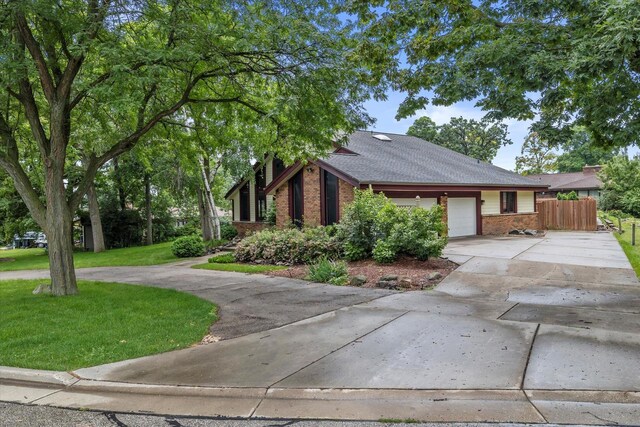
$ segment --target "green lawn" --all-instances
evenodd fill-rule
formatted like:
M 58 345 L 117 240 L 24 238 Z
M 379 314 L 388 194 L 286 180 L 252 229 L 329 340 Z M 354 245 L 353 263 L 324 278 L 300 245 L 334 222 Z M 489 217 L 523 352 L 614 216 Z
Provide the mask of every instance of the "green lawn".
M 248 273 L 263 273 L 271 271 L 282 270 L 288 268 L 284 266 L 264 265 L 259 265 L 235 263 L 207 263 L 205 264 L 200 264 L 192 266 L 192 268 L 201 269 L 222 271 L 226 271 Z
M 628 258 L 638 277 L 640 278 L 640 219 L 628 219 L 622 221 L 622 225 L 624 232 L 622 234 L 615 232 L 613 233 L 618 240 Z M 632 224 L 635 220 L 636 226 L 636 246 L 631 246 L 632 234 Z M 613 222 L 617 225 L 617 220 Z
M 76 268 L 114 266 L 136 266 L 160 264 L 178 260 L 172 253 L 170 248 L 171 241 L 154 245 L 109 250 L 101 253 L 85 252 L 75 252 L 74 259 Z M 49 265 L 48 258 L 44 249 L 17 249 L 13 250 L 0 250 L 0 271 L 35 269 L 48 269 Z M 5 261 L 1 259 L 12 259 L 12 261 Z
M 51 370 L 70 370 L 183 348 L 199 341 L 208 331 L 208 327 L 217 319 L 215 305 L 192 295 L 178 292 L 173 290 L 123 284 L 79 281 L 80 294 L 75 296 L 59 297 L 32 294 L 32 290 L 44 280 L 12 280 L 0 282 L 0 365 Z

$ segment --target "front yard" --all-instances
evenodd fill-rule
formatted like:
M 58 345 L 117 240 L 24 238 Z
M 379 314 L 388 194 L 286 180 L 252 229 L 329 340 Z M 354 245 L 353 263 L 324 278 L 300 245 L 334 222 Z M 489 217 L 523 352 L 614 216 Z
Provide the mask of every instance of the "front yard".
M 631 218 L 622 221 L 623 234 L 616 232 L 613 233 L 627 256 L 638 277 L 640 278 L 640 219 Z M 632 247 L 632 225 L 635 221 L 636 227 L 636 245 Z
M 2 320 L 0 324 L 0 365 L 28 368 L 65 371 L 138 357 L 187 347 L 198 342 L 208 333 L 208 329 L 217 318 L 215 305 L 200 298 L 173 290 L 123 284 L 79 281 L 80 295 L 61 297 L 31 294 L 34 288 L 45 280 L 11 280 L 0 282 L 0 310 Z

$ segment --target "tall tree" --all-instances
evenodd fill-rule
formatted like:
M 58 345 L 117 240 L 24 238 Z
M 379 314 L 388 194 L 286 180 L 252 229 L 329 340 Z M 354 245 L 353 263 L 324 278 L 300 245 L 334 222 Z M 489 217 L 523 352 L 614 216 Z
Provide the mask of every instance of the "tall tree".
M 428 117 L 421 117 L 414 122 L 407 133 L 416 136 L 479 160 L 489 162 L 493 160 L 502 146 L 512 144 L 511 140 L 507 138 L 507 125 L 485 118 L 479 121 L 472 119 L 466 119 L 462 117 L 452 118 L 449 123 L 438 126 Z
M 574 124 L 585 126 L 593 135 L 597 144 L 605 146 L 637 145 L 640 132 L 640 39 L 637 35 L 640 10 L 637 0 L 595 1 L 561 0 L 528 1 L 512 0 L 499 1 L 489 0 L 389 0 L 359 1 L 348 2 L 346 11 L 358 16 L 361 29 L 360 56 L 369 60 L 370 66 L 378 78 L 389 77 L 393 88 L 408 93 L 398 112 L 398 117 L 408 117 L 428 103 L 447 105 L 464 100 L 476 100 L 476 104 L 494 118 L 536 119 L 534 130 L 555 145 L 566 140 Z
M 282 145 L 301 155 L 307 146 L 330 145 L 337 129 L 349 130 L 366 125 L 367 119 L 359 105 L 370 95 L 362 83 L 362 69 L 345 60 L 351 48 L 351 28 L 345 28 L 328 4 L 320 0 L 301 3 L 264 0 L 237 1 L 83 0 L 61 0 L 53 4 L 48 0 L 7 0 L 0 3 L 0 86 L 4 89 L 0 95 L 0 167 L 9 174 L 31 214 L 48 236 L 50 271 L 53 295 L 77 294 L 71 234 L 74 213 L 102 165 L 131 149 L 164 119 L 170 118 L 190 103 L 228 104 L 255 112 L 277 129 Z M 89 160 L 79 181 L 67 187 L 67 160 L 70 152 L 84 152 Z M 24 155 L 35 147 L 44 186 L 41 195 L 24 169 Z M 112 123 L 114 132 L 94 143 L 78 136 L 77 130 L 80 124 L 94 130 L 102 123 Z M 26 122 L 32 134 L 28 138 L 17 130 Z
M 564 152 L 558 156 L 557 163 L 557 168 L 559 172 L 577 172 L 582 171 L 583 167 L 587 165 L 603 165 L 615 157 L 620 151 L 615 148 L 606 148 L 595 145 L 593 139 L 590 134 L 586 129 L 578 127 L 573 132 L 568 141 L 561 145 Z
M 556 160 L 558 156 L 554 152 L 554 147 L 549 144 L 547 140 L 541 138 L 538 133 L 532 132 L 526 138 L 521 149 L 521 156 L 516 156 L 516 166 L 515 171 L 523 175 L 549 173 L 556 171 Z
M 625 154 L 614 158 L 605 164 L 599 175 L 603 185 L 601 196 L 599 202 L 600 208 L 604 210 L 617 209 L 625 212 L 636 217 L 640 217 L 640 156 L 630 159 Z

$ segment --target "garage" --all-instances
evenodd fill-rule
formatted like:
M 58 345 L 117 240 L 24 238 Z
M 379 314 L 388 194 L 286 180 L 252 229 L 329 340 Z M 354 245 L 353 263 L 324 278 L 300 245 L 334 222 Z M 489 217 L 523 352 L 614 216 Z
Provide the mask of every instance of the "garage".
M 448 198 L 448 205 L 447 209 L 448 213 L 448 223 L 449 237 L 456 237 L 476 235 L 477 233 L 476 222 L 477 218 L 476 201 L 476 197 L 469 197 L 451 198 Z

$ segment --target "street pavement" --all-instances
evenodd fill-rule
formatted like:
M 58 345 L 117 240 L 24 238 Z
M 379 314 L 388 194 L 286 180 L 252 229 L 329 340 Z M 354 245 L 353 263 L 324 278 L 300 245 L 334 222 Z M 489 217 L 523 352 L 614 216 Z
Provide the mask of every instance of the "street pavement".
M 217 302 L 221 308 L 221 326 L 211 328 L 223 341 L 172 352 L 83 369 L 68 374 L 46 373 L 34 380 L 31 372 L 0 368 L 0 400 L 107 411 L 148 411 L 160 414 L 245 417 L 371 420 L 391 418 L 433 421 L 612 424 L 640 425 L 640 285 L 616 240 L 608 233 L 549 232 L 544 238 L 513 237 L 452 239 L 444 254 L 461 265 L 433 291 L 403 293 L 329 286 L 278 278 L 188 269 L 186 265 L 84 269 L 78 270 L 78 277 L 174 288 Z M 42 272 L 0 273 L 0 277 L 38 277 Z

